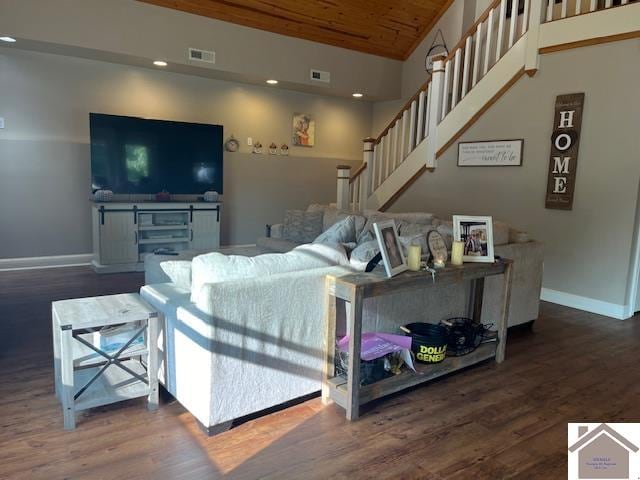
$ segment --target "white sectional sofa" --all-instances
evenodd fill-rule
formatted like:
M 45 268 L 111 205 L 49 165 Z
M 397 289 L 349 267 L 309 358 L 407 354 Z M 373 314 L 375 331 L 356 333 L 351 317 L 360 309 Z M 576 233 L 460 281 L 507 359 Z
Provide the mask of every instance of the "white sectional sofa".
M 301 258 L 295 244 L 282 237 L 282 226 L 272 228 L 273 237 L 260 239 L 257 249 L 235 252 L 250 255 L 266 251 L 289 251 L 284 255 L 265 255 L 228 260 L 218 253 L 192 259 L 195 253 L 169 258 L 164 263 L 152 258 L 146 275 L 148 284 L 141 289 L 141 296 L 163 313 L 161 381 L 172 395 L 193 414 L 207 431 L 212 433 L 228 426 L 232 420 L 266 409 L 320 390 L 324 331 L 324 283 L 326 274 L 341 275 L 354 271 L 347 257 L 310 249 Z M 437 322 L 445 318 L 466 315 L 470 295 L 468 286 L 463 284 L 456 288 L 432 289 L 375 299 L 364 303 L 364 331 L 384 331 L 398 333 L 397 325 L 417 321 Z M 509 325 L 532 321 L 537 318 L 542 268 L 542 248 L 538 242 L 509 243 L 509 237 L 523 239 L 523 235 L 501 226 L 494 232 L 496 254 L 515 260 Z M 482 317 L 488 324 L 498 318 L 501 295 L 501 277 L 486 280 Z M 311 206 L 325 209 L 323 230 L 345 214 L 332 207 Z M 448 224 L 433 218 L 429 225 L 447 235 Z M 398 222 L 402 225 L 416 226 L 406 218 Z M 370 213 L 370 221 L 378 217 Z

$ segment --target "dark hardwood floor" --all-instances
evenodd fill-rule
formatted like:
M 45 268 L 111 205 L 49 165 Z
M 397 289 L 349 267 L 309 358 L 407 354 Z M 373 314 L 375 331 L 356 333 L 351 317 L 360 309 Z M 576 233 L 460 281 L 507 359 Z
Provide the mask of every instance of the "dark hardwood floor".
M 640 421 L 640 318 L 620 321 L 544 303 L 533 332 L 510 332 L 506 362 L 498 366 L 491 361 L 428 385 L 371 404 L 358 422 L 348 423 L 338 406 L 323 406 L 318 398 L 243 424 L 214 438 L 203 436 L 192 417 L 176 402 L 164 402 L 156 413 L 147 412 L 141 399 L 84 412 L 75 431 L 63 431 L 61 410 L 54 396 L 50 323 L 50 302 L 59 299 L 138 290 L 143 279 L 141 274 L 97 275 L 85 267 L 9 272 L 0 272 L 0 478 L 33 479 L 232 479 L 325 479 L 329 478 L 440 479 L 566 478 L 567 422 Z

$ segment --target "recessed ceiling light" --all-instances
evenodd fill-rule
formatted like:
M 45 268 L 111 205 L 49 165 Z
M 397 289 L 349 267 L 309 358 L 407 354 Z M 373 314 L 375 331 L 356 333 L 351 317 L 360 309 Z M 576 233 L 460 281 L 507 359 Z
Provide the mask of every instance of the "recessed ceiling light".
M 0 41 L 6 42 L 9 43 L 15 43 L 16 41 L 17 40 L 13 38 L 8 36 L 2 36 L 4 37 L 0 37 Z
M 351 95 L 355 98 L 359 98 L 363 97 L 363 94 L 358 92 L 356 92 Z
M 270 80 L 266 80 L 266 84 L 267 83 L 271 85 L 275 85 L 278 84 L 278 80 L 272 79 L 268 79 Z
M 167 66 L 167 62 L 161 60 L 157 60 L 152 63 L 156 66 L 163 67 Z

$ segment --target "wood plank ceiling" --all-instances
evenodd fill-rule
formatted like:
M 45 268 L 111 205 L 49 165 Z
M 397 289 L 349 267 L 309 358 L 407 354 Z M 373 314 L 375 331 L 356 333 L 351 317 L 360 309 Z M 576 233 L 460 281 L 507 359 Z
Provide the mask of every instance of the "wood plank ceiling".
M 148 3 L 272 32 L 399 60 L 406 60 L 453 0 L 171 0 L 139 0 Z

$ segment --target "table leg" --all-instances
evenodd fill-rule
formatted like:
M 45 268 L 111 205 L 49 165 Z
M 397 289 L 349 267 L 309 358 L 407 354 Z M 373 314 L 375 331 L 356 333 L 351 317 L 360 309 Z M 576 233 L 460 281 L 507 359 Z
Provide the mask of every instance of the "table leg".
M 359 412 L 360 402 L 359 398 L 360 390 L 360 367 L 362 320 L 362 296 L 355 290 L 351 296 L 351 301 L 349 307 L 349 327 L 348 331 L 350 332 L 349 343 L 348 380 L 347 381 L 347 400 L 346 417 L 350 420 L 356 420 L 359 416 Z
M 147 321 L 147 336 L 149 356 L 148 357 L 148 370 L 147 370 L 149 386 L 148 405 L 148 410 L 157 410 L 159 401 L 158 380 L 158 326 L 159 318 L 157 313 L 155 313 L 150 315 Z
M 60 366 L 62 385 L 60 386 L 61 400 L 63 412 L 64 425 L 64 429 L 69 430 L 75 429 L 75 412 L 74 389 L 73 342 L 72 329 L 70 325 L 66 325 L 61 327 L 59 334 L 60 342 Z
M 481 322 L 482 309 L 483 305 L 484 287 L 485 280 L 484 277 L 473 280 L 474 285 L 473 286 L 472 309 L 472 315 L 471 317 L 474 322 L 479 323 Z
M 326 330 L 324 340 L 323 357 L 324 355 L 323 370 L 322 399 L 323 404 L 328 404 L 331 402 L 329 390 L 328 379 L 335 377 L 335 348 L 336 326 L 336 298 L 332 289 L 333 279 L 327 276 L 325 291 L 325 324 Z
M 509 308 L 511 291 L 512 275 L 512 262 L 506 262 L 504 272 L 501 314 L 499 321 L 498 328 L 498 343 L 496 353 L 496 362 L 499 363 L 504 362 L 505 356 L 508 323 L 509 313 Z

